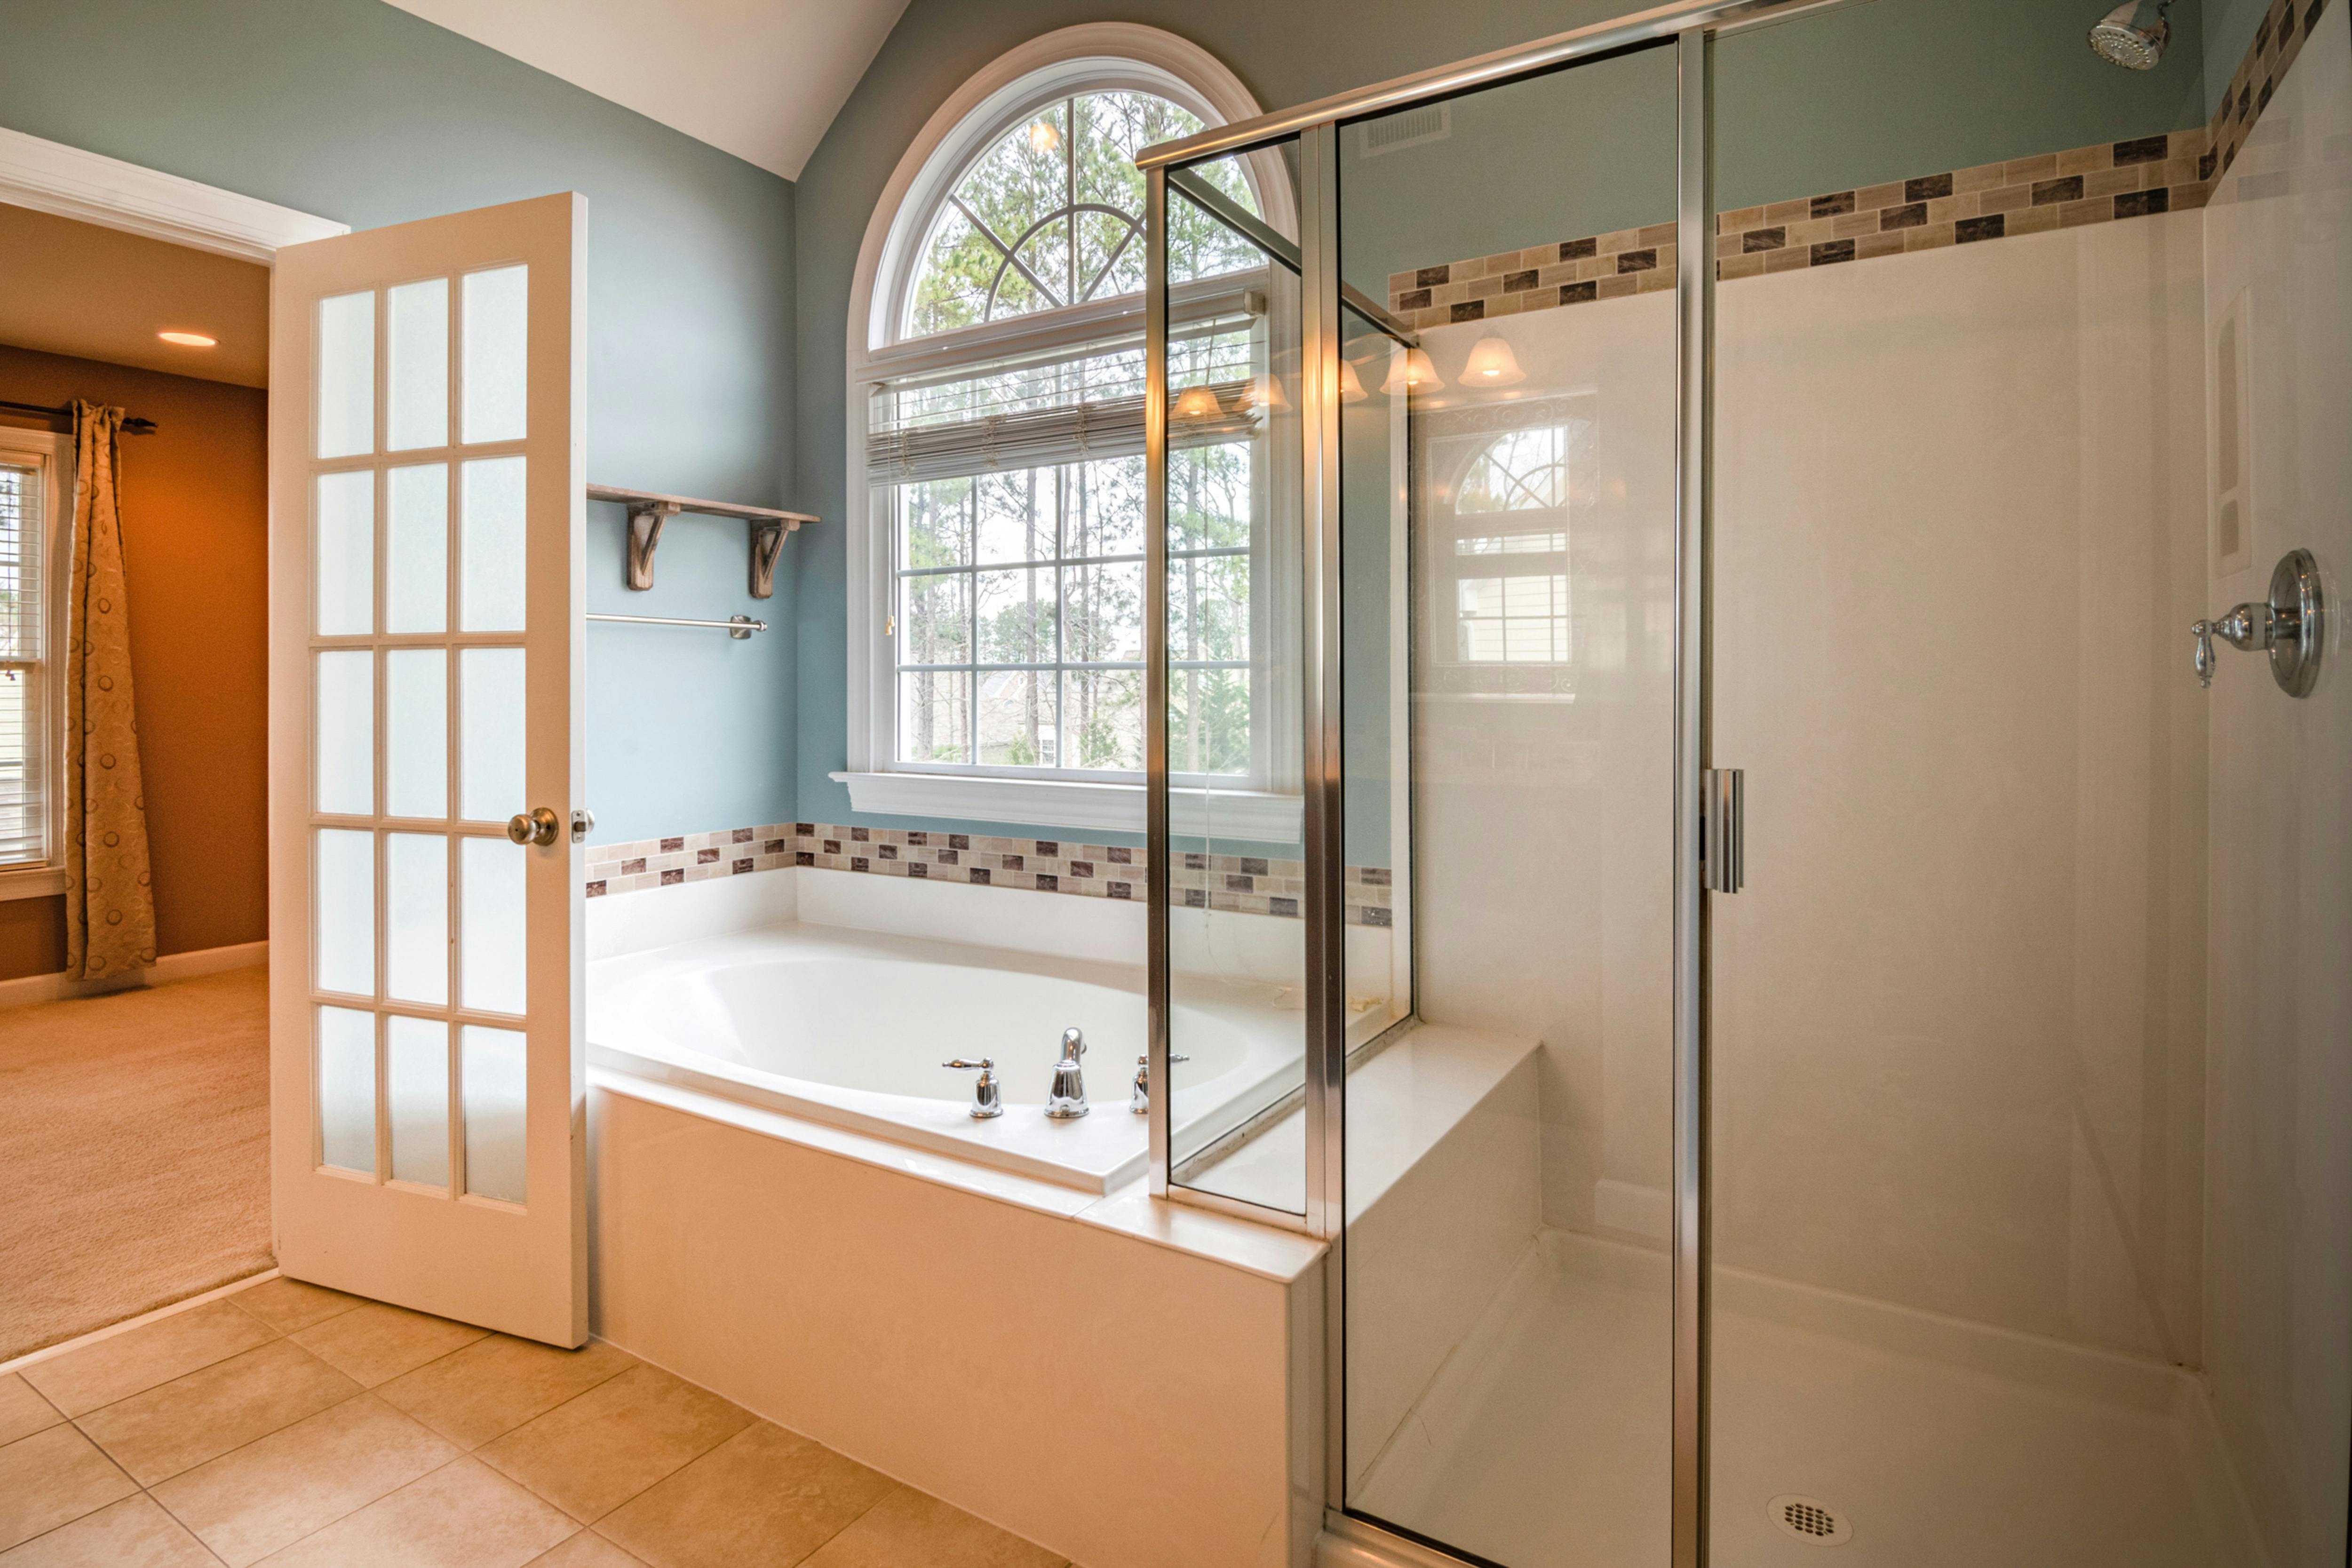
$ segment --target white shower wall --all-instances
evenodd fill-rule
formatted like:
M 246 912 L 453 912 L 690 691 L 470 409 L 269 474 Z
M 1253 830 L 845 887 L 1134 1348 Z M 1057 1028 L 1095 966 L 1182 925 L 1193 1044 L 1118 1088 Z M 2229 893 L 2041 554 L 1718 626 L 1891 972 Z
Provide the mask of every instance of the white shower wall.
M 1719 291 L 1715 758 L 1748 770 L 1748 891 L 1716 904 L 1717 1258 L 1727 1266 L 1975 1321 L 2194 1363 L 2199 1349 L 2203 1160 L 2204 728 L 2184 627 L 2202 608 L 2201 217 L 2190 212 L 1730 282 Z M 1669 844 L 1674 344 L 1671 295 L 1647 295 L 1424 331 L 1443 374 L 1487 331 L 1510 340 L 1532 395 L 1591 391 L 1598 435 L 1571 548 L 1577 638 L 1574 700 L 1423 700 L 1418 715 L 1419 962 L 1424 1016 L 1541 1037 L 1547 1224 L 1664 1240 L 1670 1146 Z
M 2286 1568 L 2346 1561 L 2344 1485 L 2352 1456 L 2352 708 L 2340 618 L 2318 689 L 2300 702 L 2277 690 L 2259 658 L 2224 650 L 2211 695 L 2212 883 L 2208 1258 L 2204 1357 L 2221 1427 L 2273 1562 Z M 2352 30 L 2340 5 L 2323 14 L 2206 214 L 2207 301 L 2213 321 L 2242 301 L 2246 323 L 2251 538 L 2244 566 L 2206 583 L 2206 614 L 2264 595 L 2273 563 L 2291 547 L 2313 550 L 2340 607 L 2352 547 Z

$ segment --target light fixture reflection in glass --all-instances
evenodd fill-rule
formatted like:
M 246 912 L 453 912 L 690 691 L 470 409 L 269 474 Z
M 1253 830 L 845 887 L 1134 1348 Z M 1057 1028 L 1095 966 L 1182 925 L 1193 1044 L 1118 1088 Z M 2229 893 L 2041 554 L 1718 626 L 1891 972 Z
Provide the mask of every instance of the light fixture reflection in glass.
M 1182 390 L 1171 416 L 1180 420 L 1195 420 L 1214 418 L 1223 411 L 1213 390 L 1206 385 L 1197 384 Z
M 1270 414 L 1287 410 L 1291 406 L 1276 375 L 1267 373 L 1253 377 L 1244 388 L 1242 396 L 1244 406 Z
M 1027 138 L 1034 152 L 1041 156 L 1050 155 L 1059 147 L 1061 139 L 1058 131 L 1049 121 L 1040 120 L 1028 126 Z
M 1343 358 L 1339 362 L 1339 396 L 1343 404 L 1362 401 L 1369 395 L 1364 389 L 1352 363 Z
M 1424 350 L 1415 347 L 1408 350 L 1402 355 L 1391 353 L 1388 374 L 1381 389 L 1384 395 L 1423 394 L 1441 388 L 1445 384 L 1435 370 L 1433 363 Z
M 217 340 L 205 334 L 182 331 L 162 331 L 157 335 L 163 341 L 182 346 L 203 348 L 216 346 Z
M 1474 346 L 1464 367 L 1461 379 L 1465 386 L 1505 386 L 1517 384 L 1526 379 L 1508 342 L 1499 335 L 1490 333 L 1478 341 Z

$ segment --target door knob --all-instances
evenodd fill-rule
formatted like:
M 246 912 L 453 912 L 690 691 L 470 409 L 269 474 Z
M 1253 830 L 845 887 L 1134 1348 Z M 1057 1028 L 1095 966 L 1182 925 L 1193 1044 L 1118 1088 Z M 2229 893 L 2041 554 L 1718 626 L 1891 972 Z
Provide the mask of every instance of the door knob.
M 507 835 L 518 846 L 534 844 L 542 847 L 553 845 L 562 827 L 561 820 L 552 809 L 542 806 L 527 815 L 518 815 L 511 818 L 507 826 Z

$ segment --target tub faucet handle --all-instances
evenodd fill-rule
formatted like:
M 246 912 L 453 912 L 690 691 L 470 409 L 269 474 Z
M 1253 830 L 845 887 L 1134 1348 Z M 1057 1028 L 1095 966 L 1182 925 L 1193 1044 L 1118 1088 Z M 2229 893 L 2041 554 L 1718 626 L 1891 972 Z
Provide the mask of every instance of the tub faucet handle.
M 974 1085 L 974 1099 L 968 1113 L 974 1119 L 990 1119 L 1003 1115 L 1000 1086 L 992 1072 L 992 1058 L 984 1058 L 972 1061 L 959 1058 L 943 1063 L 946 1068 L 959 1069 L 977 1069 L 979 1075 Z
M 1150 1107 L 1150 1056 L 1146 1053 L 1138 1057 L 1138 1069 L 1131 1091 L 1130 1110 L 1139 1115 L 1148 1114 Z M 1169 1058 L 1171 1065 L 1190 1060 L 1189 1056 L 1171 1053 Z
M 1089 1109 L 1086 1094 L 1080 1060 L 1086 1049 L 1082 1030 L 1073 1026 L 1063 1032 L 1061 1058 L 1056 1063 L 1045 1110 L 1046 1116 L 1053 1119 L 1075 1119 L 1086 1116 Z

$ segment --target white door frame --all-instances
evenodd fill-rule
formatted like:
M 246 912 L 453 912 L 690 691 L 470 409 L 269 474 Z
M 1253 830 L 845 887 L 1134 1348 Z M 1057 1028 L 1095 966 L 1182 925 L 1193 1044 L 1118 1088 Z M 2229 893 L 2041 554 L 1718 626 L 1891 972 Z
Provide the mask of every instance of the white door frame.
M 350 233 L 346 224 L 15 131 L 0 129 L 0 202 L 268 266 L 281 247 Z

